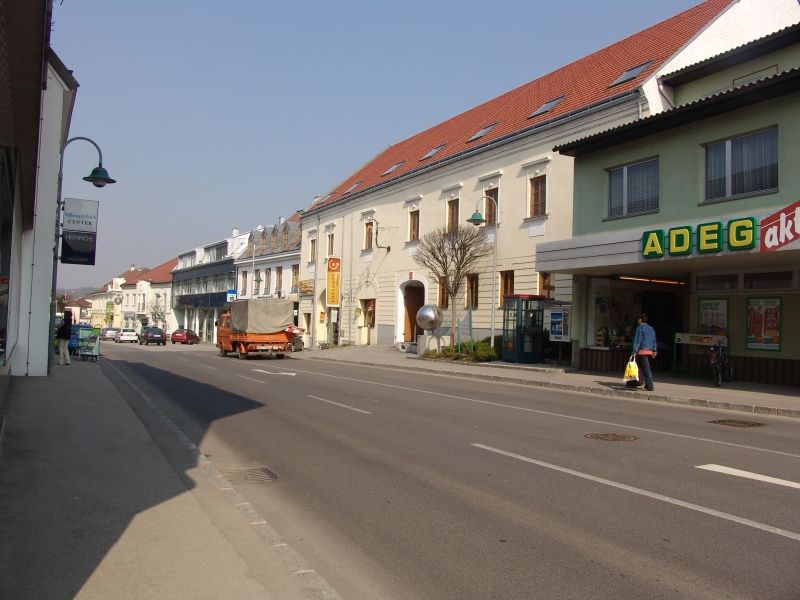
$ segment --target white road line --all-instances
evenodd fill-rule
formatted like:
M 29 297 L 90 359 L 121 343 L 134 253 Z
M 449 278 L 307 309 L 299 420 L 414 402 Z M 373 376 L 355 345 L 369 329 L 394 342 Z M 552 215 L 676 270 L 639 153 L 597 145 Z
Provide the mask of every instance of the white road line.
M 312 395 L 306 395 L 306 397 L 334 405 L 350 410 L 364 414 L 372 414 L 371 412 L 336 402 Z
M 793 488 L 800 489 L 800 483 L 759 474 L 714 464 L 699 465 L 696 468 L 755 480 L 784 486 Z
M 248 377 L 243 375 L 238 375 L 237 373 L 237 377 L 250 381 L 255 382 L 261 384 L 265 384 L 266 382 L 253 378 Z
M 588 474 L 492 447 L 473 442 L 472 446 L 481 449 L 570 475 L 574 476 L 607 486 L 612 487 L 702 513 L 788 538 L 800 542 L 800 534 L 761 523 L 667 496 Z
M 213 370 L 217 370 L 217 367 L 212 366 L 208 365 L 202 365 L 202 367 L 208 369 Z
M 179 360 L 186 362 L 191 362 L 187 359 L 182 357 L 175 357 Z
M 279 373 L 272 372 L 260 369 L 253 369 L 254 372 L 256 372 L 273 375 L 295 376 L 296 374 L 295 372 Z
M 762 452 L 795 458 L 800 458 L 800 454 L 768 449 L 747 445 L 682 434 L 675 433 L 623 424 L 580 417 L 559 413 L 482 400 L 420 389 L 337 375 L 321 373 L 312 371 L 296 370 L 297 372 L 360 383 L 367 383 L 372 386 L 389 388 L 452 399 L 459 400 L 485 405 L 560 418 L 594 424 L 623 428 L 666 436 Z M 572 393 L 564 390 L 550 390 L 559 393 Z M 289 367 L 273 367 L 280 369 Z

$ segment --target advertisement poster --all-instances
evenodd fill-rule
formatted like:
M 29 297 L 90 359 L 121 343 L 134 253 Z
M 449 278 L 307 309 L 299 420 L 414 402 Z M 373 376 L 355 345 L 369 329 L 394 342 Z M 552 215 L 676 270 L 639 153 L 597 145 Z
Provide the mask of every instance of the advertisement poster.
M 326 303 L 328 307 L 338 307 L 340 304 L 340 286 L 341 262 L 340 258 L 332 256 L 328 258 L 327 269 Z
M 701 334 L 707 334 L 723 336 L 727 336 L 728 307 L 728 303 L 727 299 L 704 299 L 699 301 L 699 330 Z
M 96 237 L 99 205 L 98 201 L 70 198 L 65 198 L 64 203 L 61 242 L 61 264 L 95 265 Z
M 747 325 L 746 350 L 769 350 L 780 351 L 781 303 L 780 298 L 747 298 Z
M 559 309 L 552 309 L 550 313 L 550 333 L 549 338 L 551 341 L 566 342 L 570 341 L 569 324 L 569 307 L 562 307 Z

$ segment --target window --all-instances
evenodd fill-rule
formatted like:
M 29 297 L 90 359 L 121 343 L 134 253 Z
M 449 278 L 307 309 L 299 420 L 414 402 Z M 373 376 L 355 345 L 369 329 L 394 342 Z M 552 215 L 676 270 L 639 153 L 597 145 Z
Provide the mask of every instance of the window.
M 275 290 L 277 294 L 281 294 L 283 290 L 282 287 L 282 274 L 283 268 L 279 266 L 275 268 L 276 274 Z
M 283 229 L 282 236 L 282 243 L 284 247 L 284 248 L 288 247 L 289 241 L 289 234 L 288 227 L 287 227 Z
M 437 154 L 443 147 L 444 149 L 445 144 L 444 144 L 437 146 L 432 149 L 420 158 L 420 162 L 421 161 L 431 158 Z
M 466 141 L 469 142 L 474 141 L 483 137 L 491 131 L 498 123 L 495 123 L 484 127 L 470 138 Z
M 438 280 L 439 287 L 438 292 L 438 299 L 437 303 L 439 307 L 444 308 L 448 308 L 449 304 L 447 279 L 443 277 Z
M 409 212 L 409 241 L 419 241 L 419 210 L 417 209 Z
M 309 262 L 314 263 L 316 260 L 317 249 L 316 246 L 317 242 L 316 238 L 314 238 L 309 240 L 309 250 L 310 254 L 309 258 Z
M 240 285 L 239 294 L 241 296 L 246 295 L 247 291 L 247 271 L 242 271 L 241 274 L 241 281 Z
M 273 229 L 271 237 L 271 248 L 273 251 L 277 249 L 278 244 L 277 239 L 277 231 Z
M 406 161 L 399 161 L 390 167 L 384 172 L 382 173 L 381 177 L 388 175 L 392 173 L 400 167 Z
M 448 200 L 447 209 L 447 224 L 446 231 L 449 233 L 455 232 L 458 228 L 459 202 L 459 198 Z
M 646 62 L 631 68 L 627 70 L 621 75 L 613 82 L 608 87 L 612 87 L 631 80 L 636 78 L 640 74 L 650 65 L 652 61 L 648 61 Z
M 484 199 L 486 217 L 485 218 L 485 225 L 489 226 L 493 226 L 497 224 L 497 213 L 499 197 L 499 188 L 493 188 L 491 189 L 485 190 L 484 194 L 487 198 L 491 198 L 493 200 Z
M 609 170 L 609 209 L 608 213 L 610 217 L 621 216 L 658 209 L 659 203 L 659 159 L 654 159 Z
M 564 96 L 560 96 L 560 97 L 550 100 L 544 103 L 535 111 L 527 118 L 531 118 L 550 111 L 563 100 Z
M 327 236 L 327 256 L 333 256 L 334 254 L 334 233 L 329 233 Z
M 791 288 L 793 284 L 793 275 L 792 271 L 784 271 L 780 272 L 754 273 L 744 273 L 744 290 L 761 290 L 782 289 Z
M 552 273 L 547 273 L 541 272 L 538 274 L 539 284 L 539 295 L 544 296 L 551 299 L 554 297 L 554 287 L 552 281 Z
M 359 185 L 363 182 L 360 181 L 353 184 L 344 192 L 341 194 L 344 195 L 348 194 L 351 192 Z
M 711 200 L 776 189 L 778 188 L 778 142 L 777 129 L 773 129 L 737 138 L 730 139 L 706 146 L 706 199 Z
M 298 287 L 299 273 L 299 266 L 300 265 L 296 264 L 291 267 L 292 270 L 291 291 L 296 292 Z
M 268 268 L 264 270 L 264 294 L 269 296 L 271 288 L 271 270 L 272 269 Z
M 373 248 L 374 226 L 374 221 L 368 221 L 365 223 L 364 234 L 364 245 L 363 247 L 365 251 L 371 251 Z
M 720 291 L 727 291 L 736 290 L 738 285 L 738 274 L 724 274 L 722 275 L 697 275 L 695 281 L 695 291 L 699 292 Z
M 532 218 L 546 216 L 546 175 L 543 175 L 530 178 L 530 211 L 529 216 Z
M 261 270 L 257 268 L 254 272 L 253 289 L 253 295 L 255 296 L 260 294 L 261 274 Z
M 514 271 L 503 271 L 500 273 L 501 281 L 501 290 L 500 305 L 504 305 L 505 297 L 514 293 Z
M 467 285 L 466 306 L 474 309 L 478 308 L 478 292 L 479 276 L 476 274 L 467 275 Z

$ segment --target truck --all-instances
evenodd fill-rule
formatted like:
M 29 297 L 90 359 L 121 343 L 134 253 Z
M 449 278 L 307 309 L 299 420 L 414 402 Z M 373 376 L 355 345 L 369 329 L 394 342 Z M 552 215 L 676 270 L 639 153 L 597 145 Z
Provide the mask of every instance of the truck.
M 220 355 L 224 357 L 231 353 L 237 353 L 240 359 L 246 359 L 255 355 L 263 355 L 282 358 L 284 354 L 293 350 L 293 344 L 297 329 L 294 326 L 294 303 L 286 299 L 276 299 L 259 298 L 233 301 L 229 312 L 224 313 L 217 322 L 217 346 Z

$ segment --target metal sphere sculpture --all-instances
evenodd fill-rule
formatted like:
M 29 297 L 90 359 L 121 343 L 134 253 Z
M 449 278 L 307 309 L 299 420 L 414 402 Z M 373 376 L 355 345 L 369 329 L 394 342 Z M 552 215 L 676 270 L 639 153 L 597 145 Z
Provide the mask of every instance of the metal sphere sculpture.
M 418 311 L 416 315 L 416 321 L 418 326 L 422 329 L 428 331 L 438 329 L 441 325 L 443 321 L 443 314 L 441 310 L 438 306 L 428 304 L 422 306 Z

